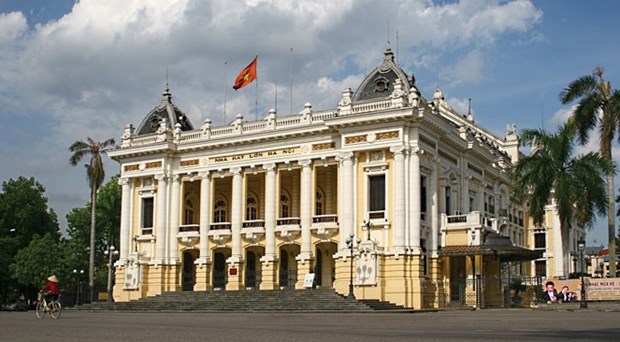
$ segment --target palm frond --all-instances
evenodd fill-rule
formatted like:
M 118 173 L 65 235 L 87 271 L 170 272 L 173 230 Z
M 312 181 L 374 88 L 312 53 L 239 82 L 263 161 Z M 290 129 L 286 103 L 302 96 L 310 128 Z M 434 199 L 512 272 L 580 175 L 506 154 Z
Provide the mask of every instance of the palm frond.
M 560 102 L 563 104 L 568 104 L 581 97 L 588 96 L 593 92 L 595 92 L 597 87 L 597 83 L 595 77 L 591 75 L 587 75 L 578 78 L 569 84 L 560 94 Z

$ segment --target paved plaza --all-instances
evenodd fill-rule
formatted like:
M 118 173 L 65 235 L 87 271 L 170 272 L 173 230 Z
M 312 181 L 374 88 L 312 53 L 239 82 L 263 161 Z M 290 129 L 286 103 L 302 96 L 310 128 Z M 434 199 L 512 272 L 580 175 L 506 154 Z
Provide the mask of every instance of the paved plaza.
M 370 313 L 366 314 L 300 313 L 173 313 L 85 312 L 66 310 L 60 319 L 54 320 L 47 316 L 43 319 L 37 319 L 33 311 L 25 312 L 0 312 L 0 341 L 172 341 L 323 341 L 418 341 L 510 340 L 514 341 L 571 340 L 615 340 L 620 334 L 620 312 L 611 312 L 580 310 L 572 311 L 535 311 L 527 309 L 503 310 L 492 310 L 430 312 L 422 313 Z

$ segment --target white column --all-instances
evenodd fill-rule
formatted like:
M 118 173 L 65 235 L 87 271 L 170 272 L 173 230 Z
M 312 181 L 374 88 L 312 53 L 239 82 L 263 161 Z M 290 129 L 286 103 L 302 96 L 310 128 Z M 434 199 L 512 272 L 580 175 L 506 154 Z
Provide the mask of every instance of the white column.
M 180 219 L 180 184 L 181 182 L 180 175 L 172 175 L 172 188 L 170 198 L 171 198 L 170 217 L 170 227 L 169 242 L 168 259 L 169 263 L 174 264 L 178 263 L 178 240 L 177 236 L 179 231 Z
M 120 238 L 119 244 L 120 252 L 120 260 L 126 260 L 131 249 L 130 244 L 131 238 L 130 223 L 131 207 L 130 209 L 131 197 L 131 184 L 132 180 L 124 177 L 119 179 L 119 186 L 120 184 L 122 189 L 121 206 Z
M 324 193 L 325 197 L 324 202 L 324 210 L 325 208 L 324 214 L 334 214 L 334 209 L 332 204 L 333 202 L 334 191 L 333 184 L 333 170 L 330 165 L 326 174 Z
M 461 215 L 465 215 L 470 212 L 469 203 L 469 175 L 467 170 L 468 168 L 467 160 L 463 160 L 463 164 L 461 170 L 462 175 L 461 180 L 461 205 L 460 207 Z
M 167 177 L 163 174 L 155 176 L 158 182 L 157 189 L 157 197 L 156 228 L 156 260 L 160 263 L 162 263 L 165 257 L 166 243 L 166 211 L 167 189 Z
M 211 180 L 208 172 L 203 172 L 198 175 L 201 177 L 200 202 L 200 254 L 199 258 L 205 262 L 209 260 L 209 240 L 208 235 L 211 212 Z
M 302 242 L 301 247 L 300 254 L 297 258 L 304 259 L 309 259 L 311 256 L 311 236 L 312 214 L 312 201 L 313 197 L 312 184 L 312 164 L 311 160 L 298 161 L 302 168 L 301 173 L 300 204 L 301 238 Z
M 433 161 L 430 179 L 431 203 L 431 216 L 430 214 L 431 222 L 431 244 L 430 249 L 432 258 L 437 256 L 439 234 L 439 222 L 440 218 L 439 211 L 439 199 L 441 194 L 439 185 L 438 176 L 438 172 L 440 165 L 437 157 L 435 157 Z
M 391 182 L 393 191 L 393 231 L 394 249 L 398 252 L 402 252 L 404 249 L 406 244 L 405 239 L 406 224 L 405 219 L 405 188 L 403 185 L 405 182 L 404 146 L 392 146 L 389 151 L 393 154 L 394 171 L 393 169 Z M 419 204 L 419 190 L 418 192 L 414 192 L 413 201 L 417 198 L 418 208 L 417 214 L 418 230 L 419 228 L 420 217 Z M 415 184 L 417 176 L 418 188 L 419 189 L 419 174 L 412 173 L 412 182 Z M 413 217 L 412 222 L 415 222 L 415 217 Z M 412 215 L 416 214 L 415 210 Z
M 242 259 L 241 240 L 242 212 L 243 205 L 242 204 L 242 181 L 241 168 L 236 167 L 229 170 L 233 174 L 232 187 L 231 223 L 232 237 L 232 254 L 230 262 L 238 262 Z
M 276 177 L 275 164 L 267 164 L 262 167 L 266 170 L 265 187 L 265 234 L 266 244 L 265 255 L 263 260 L 267 261 L 271 261 L 275 260 L 276 256 L 275 234 L 276 220 L 276 182 Z
M 420 243 L 421 227 L 421 184 L 420 155 L 424 152 L 418 148 L 413 148 L 411 155 L 411 178 L 413 189 L 413 193 L 411 205 L 412 225 L 411 229 L 410 242 L 411 242 L 410 246 L 415 254 L 421 253 Z
M 339 219 L 341 223 L 340 228 L 340 233 L 339 250 L 347 250 L 346 240 L 353 231 L 353 209 L 354 203 L 353 190 L 354 186 L 353 181 L 353 152 L 346 152 L 339 155 L 338 159 L 342 168 L 342 178 L 341 182 L 343 191 L 338 197 L 339 204 L 342 211 L 339 215 Z

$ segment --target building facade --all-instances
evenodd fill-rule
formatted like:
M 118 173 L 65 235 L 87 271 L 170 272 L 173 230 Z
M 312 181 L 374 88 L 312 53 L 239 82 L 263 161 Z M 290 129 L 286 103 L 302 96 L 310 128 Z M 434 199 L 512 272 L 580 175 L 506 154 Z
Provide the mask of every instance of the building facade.
M 296 115 L 281 117 L 272 109 L 263 120 L 248 122 L 239 114 L 230 125 L 215 127 L 209 119 L 196 129 L 184 113 L 175 106 L 167 88 L 159 105 L 149 112 L 138 127 L 126 126 L 120 147 L 107 154 L 121 164 L 122 205 L 120 235 L 120 259 L 115 264 L 116 281 L 113 292 L 115 301 L 127 301 L 170 291 L 229 291 L 303 289 L 309 284 L 347 294 L 351 287 L 356 298 L 379 299 L 414 308 L 443 306 L 453 302 L 479 306 L 482 299 L 504 293 L 501 283 L 489 279 L 501 279 L 506 270 L 515 274 L 530 274 L 527 260 L 541 256 L 526 248 L 537 239 L 526 227 L 528 220 L 524 208 L 510 201 L 510 179 L 506 169 L 519 158 L 518 140 L 514 126 L 508 126 L 505 136 L 499 137 L 477 125 L 471 114 L 462 115 L 447 105 L 439 88 L 429 100 L 419 93 L 413 76 L 406 74 L 395 62 L 393 53 L 387 48 L 382 63 L 365 78 L 355 92 L 347 88 L 334 110 L 314 111 L 309 103 Z

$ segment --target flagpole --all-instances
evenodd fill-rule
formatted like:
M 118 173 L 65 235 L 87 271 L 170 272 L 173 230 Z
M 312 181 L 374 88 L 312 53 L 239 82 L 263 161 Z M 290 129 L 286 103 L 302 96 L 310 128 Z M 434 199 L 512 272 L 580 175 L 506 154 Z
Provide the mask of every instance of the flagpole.
M 278 93 L 277 82 L 275 82 L 275 109 L 277 114 L 278 105 L 277 104 L 277 97 Z
M 290 65 L 290 113 L 292 116 L 293 112 L 293 48 L 291 48 L 290 51 L 290 60 L 291 58 Z
M 224 69 L 224 107 L 223 114 L 224 118 L 223 123 L 226 124 L 227 120 L 227 61 L 225 61 L 224 64 L 225 68 Z
M 255 108 L 255 121 L 257 121 L 258 115 L 258 80 L 259 82 L 258 74 L 258 70 L 256 72 L 256 91 Z M 256 60 L 257 62 L 258 55 L 257 53 L 256 56 Z M 258 67 L 256 68 L 258 69 Z

